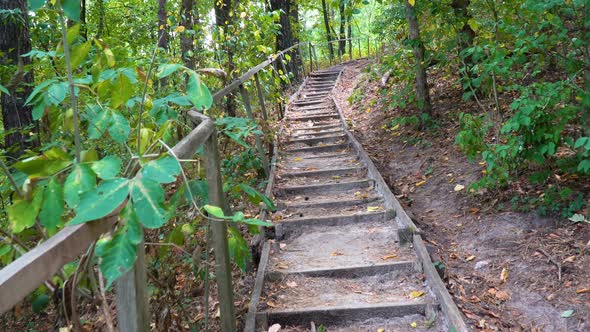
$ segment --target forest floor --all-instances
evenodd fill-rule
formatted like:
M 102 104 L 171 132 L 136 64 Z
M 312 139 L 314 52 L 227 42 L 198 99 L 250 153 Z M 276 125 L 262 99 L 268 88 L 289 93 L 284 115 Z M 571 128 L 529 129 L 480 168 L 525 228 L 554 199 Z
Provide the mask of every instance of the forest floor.
M 372 62 L 361 60 L 350 62 L 344 71 L 336 91 L 351 130 L 371 157 L 386 181 L 423 233 L 433 260 L 443 263 L 444 280 L 455 301 L 472 326 L 481 331 L 590 331 L 590 227 L 586 224 L 575 224 L 558 217 L 540 217 L 535 212 L 523 213 L 510 210 L 510 194 L 476 196 L 467 190 L 468 185 L 478 178 L 485 166 L 469 162 L 453 143 L 459 129 L 457 116 L 459 112 L 477 108 L 474 102 L 464 102 L 455 77 L 433 69 L 430 74 L 434 116 L 438 128 L 424 131 L 393 129 L 391 124 L 392 118 L 411 115 L 413 111 L 390 108 L 380 92 L 380 77 L 372 79 L 365 69 Z M 361 98 L 351 105 L 349 98 L 357 88 L 362 91 Z M 392 84 L 397 84 L 395 77 L 391 77 Z

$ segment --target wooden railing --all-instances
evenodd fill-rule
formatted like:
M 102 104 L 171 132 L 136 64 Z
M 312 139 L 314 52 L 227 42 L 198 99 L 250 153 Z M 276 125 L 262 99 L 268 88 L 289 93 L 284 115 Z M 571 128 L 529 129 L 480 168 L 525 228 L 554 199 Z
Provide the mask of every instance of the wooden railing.
M 41 244 L 24 254 L 0 271 L 0 314 L 8 311 L 47 280 L 51 279 L 65 265 L 74 260 L 88 249 L 101 235 L 110 231 L 117 220 L 119 211 L 117 210 L 108 216 L 98 220 L 74 226 L 67 226 Z M 291 53 L 291 60 L 295 55 L 300 58 L 296 61 L 290 61 L 293 66 L 301 65 L 295 69 L 302 76 L 325 65 L 318 58 L 316 48 L 327 46 L 328 42 L 317 44 L 303 41 L 276 54 L 249 70 L 213 95 L 213 102 L 217 103 L 230 94 L 239 91 L 247 114 L 251 121 L 256 121 L 244 83 L 254 78 L 258 101 L 264 119 L 268 118 L 264 97 L 258 73 L 272 64 L 280 65 L 284 74 L 288 77 L 285 55 Z M 116 281 L 116 295 L 118 326 L 120 331 L 131 332 L 150 331 L 150 321 L 147 290 L 145 251 L 141 242 L 133 268 Z M 187 113 L 196 126 L 193 130 L 172 148 L 172 152 L 177 159 L 190 159 L 200 147 L 204 146 L 209 204 L 227 209 L 222 187 L 222 179 L 215 123 L 208 117 L 194 110 Z M 215 270 L 218 289 L 220 308 L 221 330 L 225 332 L 235 332 L 236 328 L 226 222 L 220 221 L 210 221 L 215 262 Z M 256 148 L 262 161 L 266 172 L 269 171 L 268 155 L 264 148 L 262 138 L 256 136 Z M 325 61 L 330 65 L 336 60 L 331 57 Z M 358 57 L 363 55 L 359 40 Z M 286 78 L 287 84 L 291 85 L 291 78 Z M 335 40 L 330 43 L 337 43 L 342 40 Z M 341 53 L 338 60 L 342 60 Z

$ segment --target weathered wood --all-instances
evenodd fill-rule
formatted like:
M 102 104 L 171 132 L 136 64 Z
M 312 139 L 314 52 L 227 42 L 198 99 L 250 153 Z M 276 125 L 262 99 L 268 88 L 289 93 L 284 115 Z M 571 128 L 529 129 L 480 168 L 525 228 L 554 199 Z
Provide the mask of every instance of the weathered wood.
M 290 77 L 289 76 L 289 72 L 288 72 L 285 64 L 285 60 L 284 56 L 281 55 L 279 59 L 278 60 L 280 64 L 284 75 L 289 86 L 292 86 L 292 82 Z
M 132 269 L 119 278 L 116 282 L 116 299 L 118 323 L 118 327 L 119 331 L 137 332 L 150 331 L 149 299 L 147 289 L 147 275 L 145 257 L 145 248 L 143 240 L 138 246 L 137 258 Z
M 435 269 L 422 239 L 418 233 L 413 236 L 413 245 L 419 259 L 422 263 L 424 274 L 425 274 L 431 288 L 434 292 L 440 304 L 441 309 L 449 321 L 450 327 L 452 327 L 458 332 L 466 332 L 470 330 L 465 323 L 458 308 L 452 299 L 446 288 Z
M 248 312 L 246 318 L 244 332 L 255 332 L 256 322 L 255 322 L 258 303 L 260 299 L 263 289 L 265 276 L 269 258 L 270 251 L 271 247 L 269 242 L 265 242 L 263 246 L 260 262 L 258 268 L 254 286 L 251 299 L 249 306 Z
M 308 45 L 308 50 L 310 62 L 310 68 L 309 73 L 313 72 L 313 65 L 312 48 L 313 46 L 311 42 Z
M 260 136 L 261 135 L 255 134 L 255 144 L 264 169 L 265 175 L 268 175 L 269 169 L 268 159 Z M 240 88 L 240 93 L 248 116 L 250 120 L 254 123 L 258 125 L 256 119 L 253 114 L 251 107 L 249 96 L 244 86 L 240 84 L 239 90 Z
M 221 327 L 221 331 L 226 332 L 236 332 L 236 323 L 233 297 L 232 278 L 229 256 L 228 240 L 227 235 L 227 222 L 218 220 L 211 220 L 210 223 L 215 260 L 215 268 L 219 297 Z M 214 132 L 209 138 L 205 144 L 206 164 L 206 174 L 208 185 L 209 204 L 223 208 L 226 213 L 230 213 L 224 198 L 216 133 Z
M 296 47 L 299 47 L 299 43 L 292 46 L 276 54 L 248 71 L 225 87 L 213 94 L 213 102 L 216 103 L 224 97 L 238 89 L 240 85 L 246 82 L 256 73 L 263 69 L 283 55 L 291 50 Z
M 72 261 L 83 252 L 102 234 L 109 231 L 118 217 L 117 213 L 112 216 L 84 224 L 66 227 L 53 236 L 17 259 L 0 271 L 0 313 L 7 311 L 23 299 L 45 281 L 49 279 L 64 265 Z
M 263 92 L 260 82 L 259 77 L 260 76 L 256 73 L 254 76 L 259 101 L 264 121 L 268 121 L 267 109 L 266 108 Z

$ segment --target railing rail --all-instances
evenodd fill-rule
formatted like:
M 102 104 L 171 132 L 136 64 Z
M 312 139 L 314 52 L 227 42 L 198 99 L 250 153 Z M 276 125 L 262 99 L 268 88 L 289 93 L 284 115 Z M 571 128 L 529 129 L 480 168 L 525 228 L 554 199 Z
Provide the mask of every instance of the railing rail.
M 18 258 L 0 271 L 0 314 L 9 310 L 47 280 L 51 279 L 64 265 L 74 260 L 91 246 L 101 235 L 110 231 L 117 220 L 120 208 L 115 210 L 108 216 L 98 220 L 74 226 L 66 226 L 56 234 Z M 200 147 L 204 146 L 209 199 L 210 204 L 227 209 L 223 191 L 215 123 L 208 117 L 195 111 L 188 111 L 189 118 L 196 124 L 195 128 L 172 148 L 172 153 L 179 159 L 189 159 Z M 143 243 L 141 242 L 136 263 L 133 268 L 116 281 L 116 297 L 118 316 L 119 331 L 149 331 L 149 314 L 146 282 L 146 270 Z M 316 48 L 328 43 L 300 42 L 270 57 L 231 82 L 213 95 L 213 102 L 217 103 L 234 91 L 239 90 L 248 116 L 252 121 L 257 121 L 251 109 L 249 96 L 244 86 L 250 79 L 254 78 L 258 101 L 265 121 L 268 117 L 264 97 L 258 73 L 279 59 L 284 75 L 289 78 L 285 64 L 285 55 L 297 48 L 300 61 L 291 61 L 296 66 L 300 66 L 294 71 L 306 75 L 306 61 L 311 71 L 320 69 Z M 210 221 L 215 259 L 215 270 L 219 296 L 221 325 L 221 330 L 225 332 L 234 332 L 236 328 L 226 223 L 222 221 Z M 260 139 L 256 139 L 256 147 L 267 173 L 269 169 L 267 156 Z M 333 40 L 329 43 L 346 40 L 351 43 L 358 38 Z M 306 60 L 303 47 L 308 47 Z M 359 44 L 359 58 L 363 54 Z M 291 85 L 291 78 L 286 79 Z M 334 59 L 329 59 L 331 65 Z M 338 59 L 342 60 L 342 53 Z

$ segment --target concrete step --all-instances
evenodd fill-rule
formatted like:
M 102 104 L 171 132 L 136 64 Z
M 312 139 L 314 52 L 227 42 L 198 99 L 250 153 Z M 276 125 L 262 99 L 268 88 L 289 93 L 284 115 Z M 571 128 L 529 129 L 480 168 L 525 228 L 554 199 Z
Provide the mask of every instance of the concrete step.
M 281 178 L 306 177 L 318 177 L 322 176 L 327 177 L 332 177 L 336 176 L 345 177 L 352 174 L 360 174 L 366 171 L 366 167 L 342 167 L 338 168 L 327 168 L 308 170 L 303 171 L 285 172 L 278 172 L 277 177 Z
M 284 150 L 285 153 L 294 154 L 298 154 L 296 153 L 303 154 L 318 153 L 333 152 L 338 151 L 346 149 L 350 146 L 348 142 L 344 142 L 342 143 L 328 144 L 309 147 L 305 147 L 289 149 Z
M 303 138 L 289 139 L 288 143 L 291 144 L 303 144 L 309 146 L 316 145 L 320 143 L 334 143 L 340 141 L 346 140 L 347 136 L 343 134 L 339 134 L 341 135 L 334 135 L 318 137 L 307 138 Z
M 292 116 L 285 117 L 286 120 L 291 121 L 310 121 L 328 119 L 338 119 L 340 114 L 336 113 L 327 113 L 325 114 L 318 115 L 300 116 L 296 116 L 290 117 Z
M 370 188 L 374 186 L 374 180 L 365 178 L 365 179 L 352 180 L 326 183 L 303 185 L 280 186 L 275 188 L 275 192 L 277 196 L 318 194 L 331 192 L 346 191 L 348 190 Z
M 421 271 L 421 266 L 412 250 L 406 246 L 400 247 L 397 235 L 397 230 L 393 224 L 389 225 L 381 222 L 373 223 L 368 223 L 347 225 L 342 227 L 311 231 L 279 241 L 279 245 L 275 246 L 271 252 L 269 263 L 267 270 L 268 275 L 303 274 L 308 276 L 337 277 L 353 277 L 366 276 L 394 271 L 400 271 L 417 272 Z

